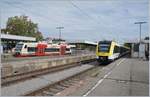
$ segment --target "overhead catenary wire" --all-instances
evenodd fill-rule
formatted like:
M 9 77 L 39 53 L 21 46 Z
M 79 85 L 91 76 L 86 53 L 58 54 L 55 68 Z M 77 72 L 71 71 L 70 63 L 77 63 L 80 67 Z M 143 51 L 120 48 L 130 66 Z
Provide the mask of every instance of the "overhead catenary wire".
M 24 12 L 28 12 L 34 15 L 40 16 L 40 18 L 44 19 L 48 24 L 47 19 L 49 21 L 50 20 L 54 22 L 57 22 L 55 21 L 49 17 L 48 17 L 45 15 L 41 14 L 37 11 L 38 12 L 33 11 L 30 9 L 31 10 L 26 9 L 23 7 L 17 6 L 19 5 L 14 5 L 9 2 L 5 1 L 1 1 L 4 3 L 12 6 L 19 9 L 23 10 Z M 59 22 L 58 20 L 57 23 Z
M 70 0 L 71 5 L 77 9 L 81 11 L 80 12 L 89 18 L 89 19 L 94 21 L 94 23 L 97 22 L 97 24 L 102 24 L 98 21 L 95 20 L 97 19 L 95 19 L 87 13 L 85 12 L 83 11 L 85 10 L 83 10 L 76 5 L 72 2 Z
M 70 0 L 69 1 L 69 3 L 74 7 L 80 11 L 80 12 L 86 16 L 91 19 L 98 24 L 102 24 L 98 21 L 97 21 L 90 15 L 82 9 L 77 5 Z
M 102 23 L 99 20 L 97 20 L 93 17 L 82 9 L 79 6 L 72 2 L 72 0 L 69 0 L 69 2 L 74 8 L 78 9 L 84 15 L 87 16 L 90 20 L 92 20 L 95 24 L 97 24 L 97 25 L 101 25 Z M 105 38 L 103 34 L 101 34 L 101 37 Z M 100 17 L 97 17 L 97 18 L 100 18 Z M 110 34 L 109 32 L 108 34 Z M 100 19 L 101 20 L 101 19 Z M 103 23 L 104 24 L 104 23 Z
M 0 2 L 3 2 L 8 5 L 11 6 L 12 6 L 21 10 L 26 13 L 27 12 L 32 13 L 32 14 L 37 16 L 44 20 L 47 24 L 51 24 L 52 23 L 47 21 L 52 21 L 54 25 L 55 24 L 60 24 L 61 22 L 61 20 L 57 21 L 58 20 L 53 20 L 51 17 L 46 14 L 42 14 L 41 12 L 37 11 L 33 11 L 32 9 L 28 8 L 27 7 L 28 4 L 31 6 L 32 6 L 32 3 L 29 3 L 26 5 L 25 3 L 26 7 L 21 6 L 24 5 L 24 4 L 20 2 L 17 6 L 17 4 L 13 4 L 10 2 L 6 0 L 7 1 L 3 0 Z M 82 8 L 76 4 L 76 1 L 75 4 L 72 0 L 68 0 L 69 2 L 69 4 L 73 5 L 71 6 L 77 9 L 77 11 L 78 11 L 86 17 L 90 19 L 87 21 L 93 21 L 93 23 L 98 25 L 99 26 L 101 25 L 99 24 L 105 25 L 104 22 L 99 21 L 103 19 L 100 17 L 96 17 L 96 19 L 93 15 L 92 17 L 92 14 Z M 102 36 L 100 37 L 105 36 L 102 32 L 99 32 L 103 34 L 100 35 Z M 98 28 L 97 27 L 93 27 L 92 31 L 94 28 L 94 30 Z M 90 22 L 85 22 L 85 24 L 88 23 Z M 57 10 L 60 11 L 61 11 L 61 9 Z M 112 33 L 108 33 L 106 34 L 110 34 Z M 108 30 L 108 27 L 104 27 L 107 28 Z M 44 8 L 45 7 L 41 8 L 44 9 Z M 43 6 L 38 6 L 41 7 Z M 145 18 L 147 17 L 142 17 Z M 49 8 L 48 6 L 47 8 Z M 92 24 L 91 26 L 93 26 Z M 86 28 L 85 29 L 86 31 Z

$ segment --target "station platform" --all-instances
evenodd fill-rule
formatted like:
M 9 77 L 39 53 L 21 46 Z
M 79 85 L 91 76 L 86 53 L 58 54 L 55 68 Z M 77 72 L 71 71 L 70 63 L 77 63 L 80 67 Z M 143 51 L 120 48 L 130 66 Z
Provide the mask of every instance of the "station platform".
M 35 91 L 42 88 L 46 86 L 62 80 L 69 77 L 79 73 L 85 70 L 89 69 L 93 67 L 93 65 L 87 64 L 88 65 L 84 65 L 78 66 L 74 68 L 72 68 L 65 70 L 54 73 L 43 75 L 36 77 L 32 79 L 28 80 L 15 84 L 8 86 L 2 87 L 1 90 L 2 96 L 20 96 L 25 95 L 33 91 Z
M 95 59 L 96 57 L 96 55 L 94 54 L 80 54 L 78 55 L 69 56 L 65 56 L 57 57 L 59 56 L 53 57 L 49 56 L 45 57 L 41 57 L 35 58 L 31 57 L 29 58 L 28 56 L 29 59 L 24 58 L 24 60 L 14 61 L 3 62 L 2 65 L 1 72 L 1 76 L 3 77 L 15 75 L 23 73 L 25 73 L 38 70 L 49 68 L 62 65 L 75 63 L 78 62 L 86 60 Z
M 28 60 L 32 60 L 43 59 L 52 58 L 50 59 L 54 58 L 58 58 L 72 56 L 76 56 L 74 55 L 62 55 L 48 56 L 40 56 L 26 57 L 15 57 L 11 54 L 4 54 L 6 55 L 2 55 L 1 61 L 2 63 L 13 62 L 18 62 Z
M 102 69 L 100 70 L 98 75 L 95 77 L 89 77 L 85 82 L 84 81 L 85 85 L 79 88 L 73 93 L 68 95 L 71 96 L 149 96 L 149 61 L 143 60 L 144 59 L 132 58 L 121 58 L 110 64 L 106 66 Z
M 110 75 L 108 75 L 100 85 L 92 92 L 88 95 L 91 96 L 95 95 L 100 96 L 100 95 L 103 96 L 148 96 L 149 90 L 149 76 L 148 71 L 149 65 L 148 67 L 148 62 L 146 61 L 135 59 L 126 59 L 125 61 L 114 69 L 113 70 Z

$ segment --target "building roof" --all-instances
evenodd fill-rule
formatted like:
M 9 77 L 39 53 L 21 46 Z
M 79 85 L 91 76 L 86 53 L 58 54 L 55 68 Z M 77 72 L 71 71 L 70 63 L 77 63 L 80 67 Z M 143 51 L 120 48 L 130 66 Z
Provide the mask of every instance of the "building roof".
M 134 40 L 129 40 L 124 43 L 139 43 L 139 40 L 137 39 L 132 39 Z M 149 43 L 149 40 L 141 39 L 141 43 Z
M 68 43 L 76 44 L 77 43 L 88 44 L 93 45 L 97 45 L 97 43 L 91 41 L 81 40 L 76 40 L 74 41 L 69 41 Z
M 30 41 L 36 41 L 36 38 L 32 37 L 21 36 L 15 35 L 5 34 L 1 34 L 1 39 L 8 39 L 13 40 L 17 40 Z

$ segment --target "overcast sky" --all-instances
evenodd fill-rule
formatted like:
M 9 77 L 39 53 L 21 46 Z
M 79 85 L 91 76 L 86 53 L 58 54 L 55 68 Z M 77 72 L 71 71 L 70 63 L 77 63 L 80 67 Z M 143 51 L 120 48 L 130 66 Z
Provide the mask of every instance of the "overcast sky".
M 45 38 L 49 36 L 53 38 L 55 37 L 58 38 L 59 34 L 57 29 L 55 28 L 58 26 L 63 26 L 64 28 L 62 31 L 62 36 L 64 39 L 75 40 L 84 40 L 97 41 L 105 39 L 109 39 L 110 40 L 115 39 L 116 41 L 123 42 L 127 40 L 129 40 L 139 38 L 139 25 L 135 25 L 134 22 L 141 21 L 148 21 L 148 0 L 79 0 L 81 1 L 75 0 L 0 0 L 1 16 L 1 28 L 5 28 L 8 17 L 16 16 L 17 15 L 27 15 L 33 22 L 38 23 L 39 29 L 43 34 Z M 148 35 L 148 23 L 142 25 L 142 37 L 144 37 Z

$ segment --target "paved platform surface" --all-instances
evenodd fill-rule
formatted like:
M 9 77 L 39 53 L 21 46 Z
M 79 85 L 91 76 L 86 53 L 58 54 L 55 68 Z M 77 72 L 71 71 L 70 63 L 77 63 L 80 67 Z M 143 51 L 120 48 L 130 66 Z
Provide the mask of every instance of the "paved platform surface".
M 94 87 L 90 87 L 92 88 L 84 93 L 84 96 L 148 96 L 149 94 L 149 65 L 148 61 L 143 60 L 141 59 L 129 58 L 125 58 L 125 59 L 118 63 L 116 63 L 116 65 L 113 69 L 106 73 L 105 74 L 104 76 L 99 78 L 99 79 L 95 85 Z
M 42 56 L 41 60 L 39 56 L 39 59 L 32 59 L 32 56 L 31 59 L 33 60 L 26 60 L 18 61 L 14 61 L 2 63 L 1 74 L 2 77 L 10 76 L 24 73 L 36 71 L 34 70 L 40 70 L 54 67 L 59 66 L 65 65 L 68 64 L 76 63 L 82 61 L 94 59 L 96 58 L 96 55 L 94 54 L 79 54 L 81 55 L 69 56 L 60 57 L 50 58 L 52 57 L 43 58 Z
M 52 59 L 61 58 L 74 56 L 78 56 L 88 54 L 96 54 L 94 53 L 90 53 L 92 52 L 88 53 L 79 53 L 75 54 L 63 55 L 55 55 L 51 56 L 53 55 L 49 56 L 40 56 L 26 57 L 14 57 L 11 55 L 9 55 L 13 57 L 9 57 L 3 58 L 2 56 L 1 61 L 3 63 L 11 62 L 15 62 L 28 61 L 42 59 Z
M 32 79 L 28 80 L 15 84 L 8 86 L 2 87 L 1 90 L 2 96 L 16 96 L 23 95 L 32 91 L 34 91 L 48 85 L 61 80 L 71 76 L 78 73 L 83 71 L 85 70 L 93 67 L 93 65 L 91 65 L 85 64 L 87 65 L 83 65 L 72 68 L 65 70 L 54 73 L 48 74 L 41 76 L 36 77 Z
M 3 62 L 1 63 L 15 62 L 29 61 L 35 60 L 46 59 L 51 59 L 62 58 L 66 57 L 65 58 L 67 57 L 76 56 L 78 55 L 57 55 L 53 56 L 40 56 L 26 57 L 14 57 L 10 58 L 6 59 L 8 58 L 0 60 Z

